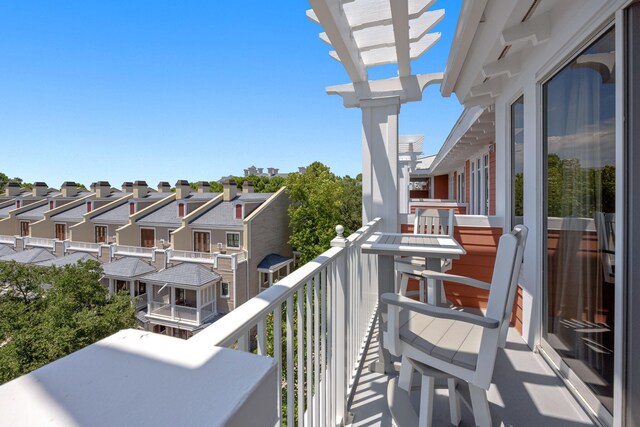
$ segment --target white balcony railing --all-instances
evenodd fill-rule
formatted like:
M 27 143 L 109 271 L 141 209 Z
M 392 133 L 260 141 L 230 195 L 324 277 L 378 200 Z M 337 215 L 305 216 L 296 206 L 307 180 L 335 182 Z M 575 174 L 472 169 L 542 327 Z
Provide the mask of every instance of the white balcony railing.
M 0 235 L 0 244 L 6 244 L 11 245 L 15 247 L 16 243 L 16 236 Z
M 212 264 L 216 264 L 216 259 L 218 255 L 214 253 L 196 252 L 192 251 L 174 250 L 173 249 L 169 251 L 169 260 L 179 261 L 186 262 L 194 262 Z
M 187 322 L 197 324 L 198 320 L 197 309 L 195 308 L 169 304 L 169 303 L 153 301 L 149 306 L 147 317 L 156 317 L 181 322 Z
M 154 248 L 139 247 L 135 246 L 117 245 L 113 245 L 115 255 L 122 255 L 135 256 L 145 258 L 149 258 L 154 259 Z
M 75 241 L 66 241 L 66 246 L 65 250 L 71 250 L 80 252 L 99 253 L 102 244 L 100 243 L 81 242 Z
M 42 238 L 30 237 L 24 237 L 24 246 L 37 247 L 45 248 L 50 249 L 54 249 L 55 245 L 55 239 Z
M 257 353 L 275 358 L 283 386 L 278 397 L 281 419 L 289 425 L 339 425 L 344 422 L 355 384 L 362 368 L 363 358 L 377 311 L 377 257 L 361 253 L 361 245 L 380 225 L 380 219 L 376 219 L 345 239 L 339 234 L 332 242 L 333 247 L 217 321 L 189 340 L 195 344 L 205 344 L 230 347 L 234 346 L 247 352 L 255 345 Z

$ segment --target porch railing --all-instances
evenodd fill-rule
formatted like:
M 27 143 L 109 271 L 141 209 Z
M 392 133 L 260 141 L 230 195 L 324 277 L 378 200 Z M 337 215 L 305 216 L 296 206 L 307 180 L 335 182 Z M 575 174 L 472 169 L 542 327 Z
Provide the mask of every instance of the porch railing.
M 193 323 L 197 323 L 198 321 L 197 309 L 196 308 L 177 305 L 172 305 L 169 303 L 152 301 L 150 305 L 147 316 L 152 317 L 154 316 L 164 318 L 171 320 Z
M 217 254 L 213 253 L 197 252 L 193 251 L 175 250 L 171 249 L 169 252 L 169 261 L 173 260 L 178 261 L 189 262 L 193 262 L 215 264 L 216 262 Z
M 378 230 L 382 220 L 376 219 L 345 239 L 340 230 L 330 249 L 214 323 L 189 340 L 195 344 L 234 347 L 243 351 L 252 351 L 275 358 L 283 387 L 277 391 L 281 420 L 289 426 L 300 425 L 339 425 L 346 422 L 347 406 L 359 374 L 377 310 L 377 261 L 376 256 L 361 254 L 361 246 L 371 234 Z
M 136 256 L 146 258 L 154 258 L 154 248 L 140 247 L 135 246 L 117 245 L 113 245 L 113 251 L 115 255 L 125 255 Z
M 0 244 L 7 244 L 11 245 L 15 247 L 16 243 L 16 236 L 0 235 Z
M 52 249 L 54 249 L 55 243 L 54 239 L 45 238 L 25 237 L 24 246 L 37 247 Z
M 65 250 L 70 250 L 82 252 L 99 253 L 102 244 L 100 243 L 81 242 L 75 241 L 65 241 L 66 245 Z

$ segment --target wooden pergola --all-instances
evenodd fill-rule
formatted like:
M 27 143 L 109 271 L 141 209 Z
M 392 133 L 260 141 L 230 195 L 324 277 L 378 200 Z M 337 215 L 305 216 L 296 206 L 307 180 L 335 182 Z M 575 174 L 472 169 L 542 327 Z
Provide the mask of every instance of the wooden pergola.
M 350 79 L 350 83 L 328 87 L 326 93 L 341 95 L 345 108 L 359 107 L 362 111 L 363 224 L 377 217 L 384 218 L 381 231 L 398 232 L 400 226 L 399 207 L 399 150 L 398 117 L 401 104 L 421 100 L 423 91 L 426 85 L 443 82 L 443 73 L 423 74 L 413 74 L 410 62 L 419 58 L 440 39 L 440 33 L 429 32 L 444 18 L 444 10 L 429 10 L 436 0 L 308 0 L 313 9 L 307 11 L 307 16 L 324 28 L 319 37 L 334 49 L 329 55 L 343 65 Z M 368 80 L 368 68 L 386 64 L 397 64 L 397 77 L 379 80 Z

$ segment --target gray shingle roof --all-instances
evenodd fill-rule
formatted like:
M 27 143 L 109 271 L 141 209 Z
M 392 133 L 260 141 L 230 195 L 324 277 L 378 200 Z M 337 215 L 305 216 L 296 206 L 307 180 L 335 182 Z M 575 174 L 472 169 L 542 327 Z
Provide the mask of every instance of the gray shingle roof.
M 138 223 L 143 224 L 156 224 L 179 225 L 181 224 L 182 218 L 177 216 L 178 214 L 178 201 L 175 200 L 137 220 Z M 198 201 L 205 202 L 218 196 L 221 193 L 191 193 L 182 200 L 191 201 Z M 188 206 L 187 214 L 191 213 L 195 208 L 192 206 Z
M 59 221 L 78 221 L 76 222 L 82 221 L 83 215 L 87 212 L 87 208 L 85 204 L 81 204 L 77 206 L 66 210 L 51 216 L 52 219 Z
M 9 217 L 9 213 L 10 211 L 16 209 L 15 204 L 13 204 L 0 209 L 0 218 L 5 218 Z
M 15 254 L 16 252 L 12 247 L 8 245 L 0 244 L 0 257 L 7 255 Z
M 125 203 L 104 212 L 92 218 L 92 221 L 96 222 L 103 221 L 114 221 L 124 223 L 128 222 L 130 209 L 128 203 Z
M 258 264 L 257 269 L 263 269 L 268 270 L 273 267 L 291 260 L 291 258 L 273 253 L 268 255 Z
M 50 267 L 54 266 L 59 267 L 76 264 L 80 261 L 86 261 L 90 260 L 97 261 L 99 260 L 95 257 L 86 253 L 76 252 L 63 257 L 58 258 L 54 258 L 44 261 L 36 263 L 36 265 L 46 267 Z
M 238 225 L 238 226 L 243 224 L 243 219 L 237 219 L 235 216 L 235 206 L 239 204 L 244 204 L 244 202 L 264 202 L 274 193 L 247 193 L 236 196 L 233 200 L 220 202 L 199 216 L 190 223 L 191 225 L 208 226 L 213 226 L 220 225 L 225 226 Z
M 273 195 L 275 193 L 243 193 L 238 195 L 237 199 L 244 202 L 245 201 L 255 202 L 258 201 L 265 201 Z
M 43 248 L 35 248 L 0 257 L 0 261 L 15 261 L 22 264 L 34 264 L 43 261 L 50 260 L 56 257 L 50 252 Z
M 158 223 L 172 225 L 180 225 L 182 218 L 178 217 L 177 201 L 172 201 L 166 205 L 137 220 L 138 223 L 143 224 L 149 224 Z
M 135 257 L 125 257 L 103 265 L 104 275 L 109 277 L 128 278 L 134 278 L 157 270 L 152 266 L 140 259 Z
M 179 285 L 196 286 L 200 286 L 220 280 L 221 276 L 217 273 L 210 270 L 198 264 L 190 263 L 182 263 L 175 266 L 153 273 L 144 276 L 140 279 L 142 280 Z
M 102 213 L 92 218 L 92 221 L 96 222 L 103 221 L 111 221 L 125 223 L 129 221 L 130 212 L 129 203 L 124 203 L 120 205 Z M 153 192 L 155 193 L 149 193 L 144 197 L 135 199 L 133 198 L 128 200 L 128 202 L 143 201 L 156 201 L 168 196 L 168 193 Z
M 49 210 L 49 203 L 42 205 L 29 210 L 24 211 L 21 213 L 16 215 L 17 218 L 28 220 L 38 220 L 43 219 L 45 212 Z

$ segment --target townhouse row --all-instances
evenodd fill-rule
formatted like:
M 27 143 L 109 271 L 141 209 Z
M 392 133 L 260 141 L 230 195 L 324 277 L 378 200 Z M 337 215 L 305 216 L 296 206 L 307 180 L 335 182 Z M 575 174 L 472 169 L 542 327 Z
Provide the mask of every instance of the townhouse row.
M 128 291 L 137 303 L 139 321 L 150 331 L 186 338 L 254 296 L 290 271 L 294 260 L 288 241 L 289 233 L 287 209 L 289 202 L 284 187 L 275 193 L 254 193 L 252 182 L 245 182 L 241 191 L 233 180 L 224 180 L 222 193 L 211 193 L 207 182 L 201 181 L 194 191 L 186 180 L 178 180 L 173 191 L 167 182 L 161 182 L 155 190 L 142 181 L 125 182 L 120 189 L 112 188 L 106 180 L 93 183 L 89 191 L 79 190 L 74 182 L 65 182 L 59 191 L 48 187 L 43 183 L 35 183 L 32 191 L 28 192 L 11 182 L 0 200 L 0 260 L 47 266 L 75 263 L 81 260 L 94 259 L 102 263 L 104 274 L 102 282 L 111 292 Z

